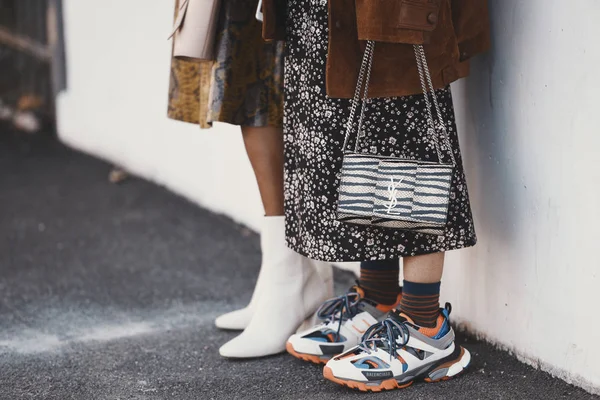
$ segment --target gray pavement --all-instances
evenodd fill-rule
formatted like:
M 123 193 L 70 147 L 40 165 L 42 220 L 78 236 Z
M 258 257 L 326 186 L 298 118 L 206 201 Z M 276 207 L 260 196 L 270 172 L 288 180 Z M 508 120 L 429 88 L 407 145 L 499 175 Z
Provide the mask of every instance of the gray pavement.
M 488 345 L 463 336 L 459 340 L 473 352 L 473 362 L 467 374 L 458 379 L 437 384 L 417 384 L 405 390 L 365 396 L 322 380 L 320 368 L 283 355 L 257 360 L 232 362 L 219 357 L 217 347 L 235 335 L 217 330 L 211 322 L 219 313 L 244 305 L 250 296 L 260 260 L 258 236 L 224 217 L 207 212 L 153 184 L 135 178 L 118 185 L 108 183 L 109 164 L 67 149 L 46 136 L 24 137 L 0 125 L 0 399 L 178 399 L 355 399 L 373 396 L 382 399 L 598 399 L 549 375 L 518 362 L 515 358 Z M 354 278 L 350 274 L 338 271 L 335 276 L 338 292 L 351 284 Z

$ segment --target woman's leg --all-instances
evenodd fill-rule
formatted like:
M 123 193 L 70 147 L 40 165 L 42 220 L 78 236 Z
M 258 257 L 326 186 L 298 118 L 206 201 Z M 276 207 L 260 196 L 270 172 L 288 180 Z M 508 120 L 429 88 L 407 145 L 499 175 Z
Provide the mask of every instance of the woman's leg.
M 273 127 L 242 127 L 242 132 L 246 151 L 254 172 L 258 185 L 266 216 L 282 216 L 284 211 L 283 200 L 283 133 L 281 128 Z
M 274 221 L 269 218 L 283 215 L 283 133 L 281 128 L 271 127 L 241 127 L 242 133 L 246 151 L 254 172 L 257 182 L 266 217 L 263 222 L 263 233 L 261 237 L 261 247 L 263 251 L 263 260 L 265 249 L 269 249 L 270 233 L 265 231 L 269 229 L 275 229 L 279 222 L 283 225 L 283 221 Z M 222 329 L 235 330 L 244 330 L 248 325 L 255 311 L 258 295 L 265 289 L 265 274 L 262 267 L 251 299 L 246 307 L 219 316 L 215 322 L 216 326 Z
M 400 305 L 401 311 L 410 317 L 419 326 L 431 328 L 435 327 L 439 316 L 439 299 L 441 280 L 443 270 L 445 253 L 442 252 L 404 258 L 404 275 L 403 294 Z

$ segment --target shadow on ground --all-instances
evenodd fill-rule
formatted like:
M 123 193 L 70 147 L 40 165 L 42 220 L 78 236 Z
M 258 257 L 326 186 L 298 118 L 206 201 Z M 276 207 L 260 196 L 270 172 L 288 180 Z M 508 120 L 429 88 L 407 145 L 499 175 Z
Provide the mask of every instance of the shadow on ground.
M 218 314 L 245 304 L 250 297 L 260 259 L 257 235 L 225 218 L 203 210 L 153 184 L 135 178 L 118 185 L 108 183 L 109 165 L 65 148 L 48 137 L 25 137 L 0 127 L 0 399 L 203 399 L 356 399 L 368 396 L 323 381 L 320 368 L 283 355 L 260 360 L 231 362 L 218 357 L 217 347 L 235 335 L 217 330 L 211 322 Z M 473 363 L 467 374 L 458 379 L 437 384 L 418 384 L 406 390 L 375 395 L 379 399 L 593 399 L 590 395 L 547 374 L 521 364 L 512 357 L 480 342 L 463 337 L 459 339 L 473 352 Z M 338 291 L 350 285 L 354 277 L 339 271 L 336 276 Z

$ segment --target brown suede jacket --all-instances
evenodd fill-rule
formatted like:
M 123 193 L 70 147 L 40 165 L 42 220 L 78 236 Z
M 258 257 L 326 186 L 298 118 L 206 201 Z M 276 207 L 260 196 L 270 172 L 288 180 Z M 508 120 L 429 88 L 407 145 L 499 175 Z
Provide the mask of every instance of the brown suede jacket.
M 353 96 L 364 45 L 361 41 L 376 40 L 374 63 L 368 97 L 390 97 L 422 93 L 412 44 L 424 44 L 435 88 L 443 87 L 469 73 L 469 59 L 479 53 L 486 51 L 490 45 L 489 20 L 487 0 L 329 0 L 329 42 L 326 83 L 328 96 L 339 98 L 348 98 Z M 285 12 L 286 0 L 263 0 L 263 35 L 266 40 L 285 40 Z

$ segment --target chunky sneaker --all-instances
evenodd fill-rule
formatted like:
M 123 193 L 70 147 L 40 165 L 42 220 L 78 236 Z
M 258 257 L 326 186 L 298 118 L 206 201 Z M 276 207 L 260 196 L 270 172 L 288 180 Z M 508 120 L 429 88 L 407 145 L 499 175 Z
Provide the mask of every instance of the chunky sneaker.
M 331 359 L 324 368 L 324 377 L 338 384 L 362 391 L 376 392 L 407 387 L 417 380 L 432 382 L 446 380 L 459 374 L 469 365 L 471 357 L 469 352 L 462 347 L 456 345 L 454 332 L 449 323 L 450 305 L 446 304 L 446 309 L 442 309 L 435 328 L 426 328 L 415 325 L 409 317 L 396 311 L 390 313 L 388 318 L 374 325 L 366 332 L 360 345 Z
M 352 287 L 347 293 L 339 297 L 328 300 L 317 310 L 317 315 L 323 322 L 307 330 L 292 335 L 287 342 L 286 349 L 292 355 L 300 359 L 318 364 L 324 364 L 333 357 L 359 344 L 364 333 L 374 324 L 385 319 L 390 311 L 395 308 L 400 301 L 401 295 L 399 295 L 396 304 L 388 306 L 378 304 L 364 297 L 364 290 L 358 285 Z

